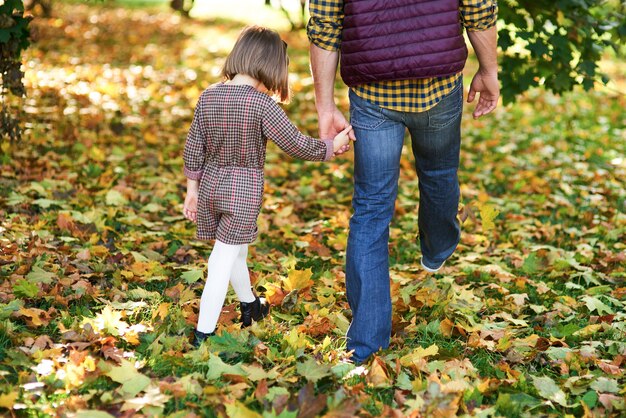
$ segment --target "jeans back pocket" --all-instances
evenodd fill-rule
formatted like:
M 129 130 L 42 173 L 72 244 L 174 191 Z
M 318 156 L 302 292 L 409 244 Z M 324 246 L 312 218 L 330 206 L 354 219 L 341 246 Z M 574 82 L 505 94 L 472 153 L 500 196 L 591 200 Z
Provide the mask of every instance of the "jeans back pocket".
M 459 81 L 459 85 L 456 87 L 434 107 L 428 111 L 429 123 L 429 127 L 434 128 L 445 128 L 462 116 L 463 98 L 463 94 L 462 81 Z
M 379 106 L 369 102 L 365 99 L 361 98 L 352 91 L 350 91 L 350 123 L 354 128 L 370 130 L 376 129 L 387 120 Z

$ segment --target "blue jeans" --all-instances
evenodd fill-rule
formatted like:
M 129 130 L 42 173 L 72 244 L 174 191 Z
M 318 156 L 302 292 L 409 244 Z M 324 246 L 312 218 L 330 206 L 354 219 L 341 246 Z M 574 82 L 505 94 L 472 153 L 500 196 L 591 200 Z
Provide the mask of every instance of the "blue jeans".
M 347 297 L 353 316 L 347 335 L 349 350 L 354 350 L 353 359 L 359 363 L 380 349 L 388 347 L 391 332 L 392 314 L 390 287 L 388 242 L 389 238 L 389 226 L 393 215 L 398 188 L 401 152 L 406 128 L 410 133 L 419 183 L 420 198 L 418 223 L 422 260 L 426 267 L 436 268 L 452 254 L 459 242 L 460 230 L 457 216 L 460 193 L 457 174 L 460 149 L 460 127 L 463 98 L 462 81 L 432 109 L 424 112 L 401 112 L 382 108 L 369 102 L 350 92 L 350 104 L 351 122 L 357 139 L 354 143 L 355 166 L 354 170 L 353 215 L 351 219 L 346 258 L 346 285 Z

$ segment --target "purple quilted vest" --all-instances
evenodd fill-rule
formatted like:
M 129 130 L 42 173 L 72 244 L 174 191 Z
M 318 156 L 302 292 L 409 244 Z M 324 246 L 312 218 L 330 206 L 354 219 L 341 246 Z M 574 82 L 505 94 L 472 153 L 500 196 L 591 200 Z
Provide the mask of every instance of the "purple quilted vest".
M 378 81 L 424 78 L 451 75 L 459 72 L 463 69 L 467 56 L 467 50 L 462 33 L 459 11 L 459 0 L 345 0 L 341 50 L 341 76 L 348 86 Z

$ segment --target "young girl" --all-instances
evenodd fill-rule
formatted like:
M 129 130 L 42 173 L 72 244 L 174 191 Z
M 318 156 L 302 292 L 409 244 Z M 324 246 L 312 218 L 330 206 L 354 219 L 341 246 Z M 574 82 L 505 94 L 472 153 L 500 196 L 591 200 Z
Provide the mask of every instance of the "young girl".
M 282 101 L 288 99 L 288 60 L 285 43 L 275 31 L 256 26 L 244 29 L 226 60 L 222 73 L 226 81 L 209 87 L 200 96 L 184 149 L 184 173 L 187 178 L 187 192 L 184 204 L 184 216 L 197 224 L 197 239 L 216 241 L 208 261 L 208 279 L 201 298 L 198 322 L 194 335 L 194 345 L 199 346 L 201 342 L 214 333 L 230 281 L 240 302 L 242 326 L 246 327 L 266 316 L 270 306 L 252 292 L 246 260 L 249 245 L 257 236 L 257 218 L 261 207 L 264 185 L 264 164 L 267 140 L 271 139 L 291 156 L 314 161 L 328 160 L 336 153 L 344 152 L 348 148 L 350 126 L 331 140 L 319 140 L 301 134 L 268 92 L 278 95 Z

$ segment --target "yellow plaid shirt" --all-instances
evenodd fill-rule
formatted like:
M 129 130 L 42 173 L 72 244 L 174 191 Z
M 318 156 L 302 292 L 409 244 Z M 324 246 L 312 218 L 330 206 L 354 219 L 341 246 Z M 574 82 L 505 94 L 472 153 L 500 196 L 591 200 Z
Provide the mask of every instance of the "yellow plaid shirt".
M 416 112 L 423 112 L 433 107 L 455 87 L 461 80 L 461 73 L 453 75 L 441 77 L 418 79 L 385 81 L 362 84 L 351 88 L 357 95 L 379 106 L 399 111 Z M 325 50 L 336 51 L 340 49 L 342 27 L 344 15 L 343 10 L 343 0 L 310 0 L 310 19 L 307 26 L 307 32 L 310 42 Z M 460 13 L 461 21 L 465 29 L 469 31 L 479 31 L 488 29 L 496 24 L 498 7 L 497 0 L 460 0 Z

